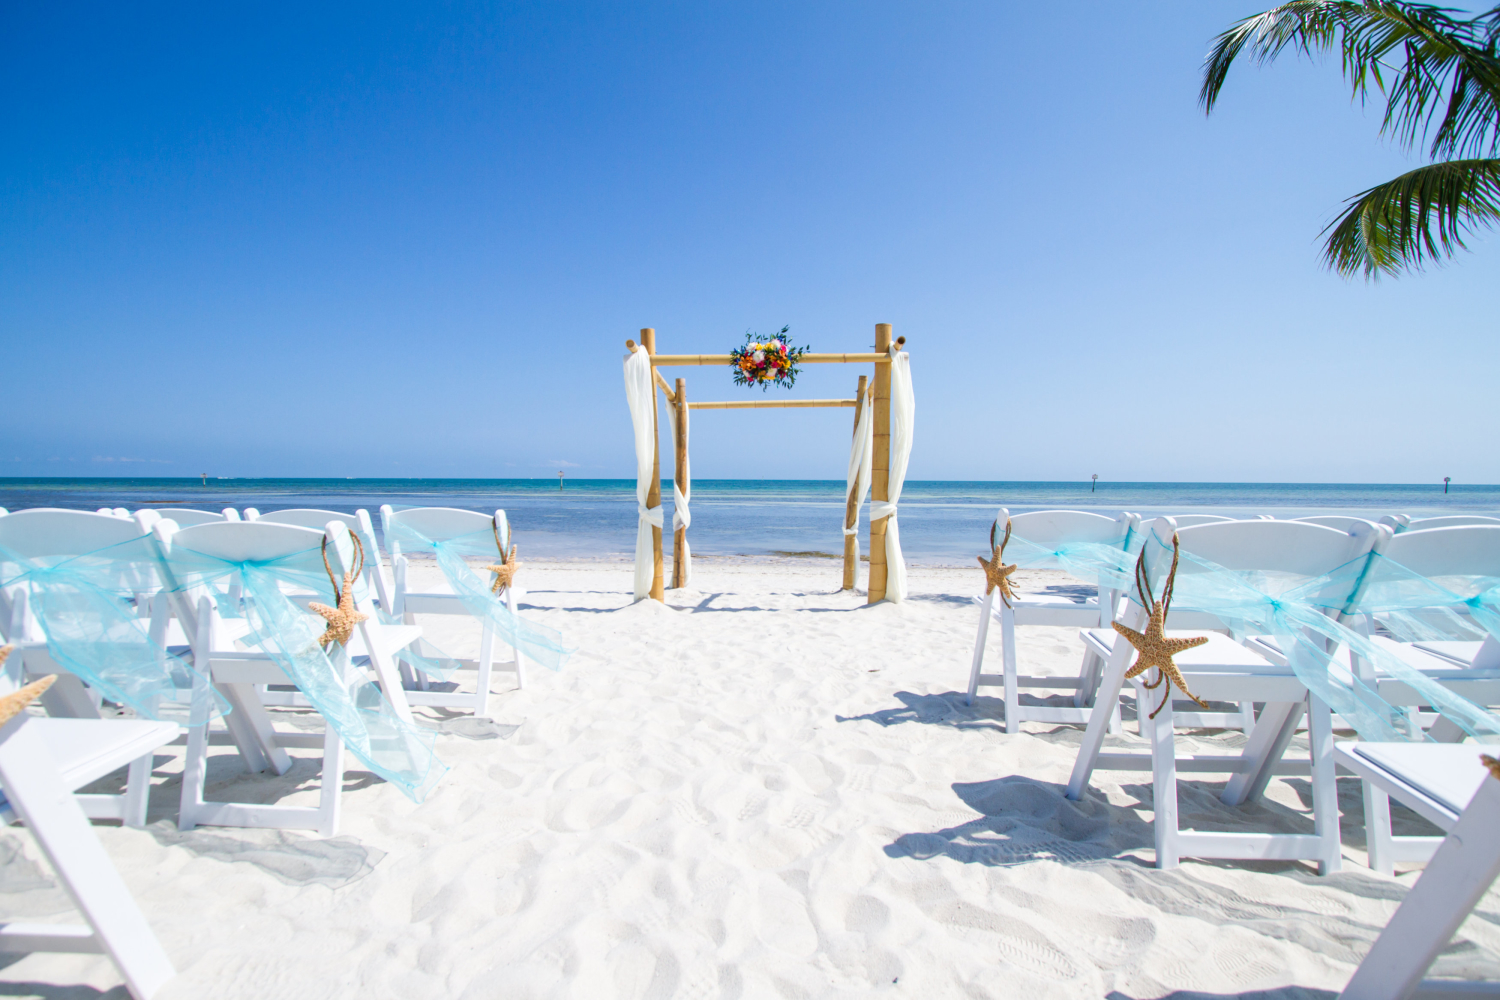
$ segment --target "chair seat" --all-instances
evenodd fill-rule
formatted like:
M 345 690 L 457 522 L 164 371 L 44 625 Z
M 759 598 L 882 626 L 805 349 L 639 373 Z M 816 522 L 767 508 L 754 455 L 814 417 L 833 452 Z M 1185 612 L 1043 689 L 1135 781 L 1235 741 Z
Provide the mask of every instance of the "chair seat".
M 1447 830 L 1453 825 L 1489 773 L 1479 757 L 1484 747 L 1478 744 L 1406 743 L 1380 743 L 1350 742 L 1336 745 L 1336 757 L 1339 762 L 1373 781 L 1389 794 Z M 1441 809 L 1440 815 L 1432 816 L 1434 804 Z
M 1484 643 L 1477 641 L 1448 641 L 1440 640 L 1413 643 L 1416 649 L 1450 660 L 1459 665 L 1466 667 L 1473 662 Z
M 114 720 L 47 718 L 34 718 L 28 723 L 42 737 L 70 792 L 80 788 L 175 740 L 182 731 L 175 723 L 140 720 Z
M 1176 654 L 1174 660 L 1184 673 L 1207 672 L 1272 674 L 1278 676 L 1291 673 L 1290 668 L 1279 666 L 1222 633 L 1167 629 L 1164 634 L 1170 638 L 1207 636 L 1208 642 Z M 1126 641 L 1112 629 L 1088 629 L 1080 632 L 1080 637 L 1105 657 L 1110 656 L 1116 641 Z

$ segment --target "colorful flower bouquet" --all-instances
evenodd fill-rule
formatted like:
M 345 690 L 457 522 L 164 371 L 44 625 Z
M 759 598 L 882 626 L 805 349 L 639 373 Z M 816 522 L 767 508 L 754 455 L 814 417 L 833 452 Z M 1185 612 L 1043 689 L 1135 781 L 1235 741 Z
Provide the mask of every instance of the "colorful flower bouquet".
M 784 338 L 790 327 L 785 325 L 774 337 L 763 341 L 757 340 L 754 333 L 746 333 L 746 344 L 731 351 L 731 365 L 735 384 L 767 389 L 773 383 L 791 389 L 800 370 L 798 363 L 808 347 L 791 347 Z

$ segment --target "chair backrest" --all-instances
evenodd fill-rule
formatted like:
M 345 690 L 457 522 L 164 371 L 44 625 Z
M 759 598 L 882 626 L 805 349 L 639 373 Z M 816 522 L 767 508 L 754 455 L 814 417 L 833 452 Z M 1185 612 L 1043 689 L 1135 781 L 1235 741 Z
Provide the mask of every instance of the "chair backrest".
M 1096 543 L 1110 545 L 1122 545 L 1130 529 L 1140 522 L 1136 515 L 1122 513 L 1119 517 L 1113 518 L 1094 513 L 1068 510 L 1049 510 L 1010 515 L 1007 508 L 1001 508 L 996 516 L 1002 531 L 1008 517 L 1011 523 L 1013 534 L 1048 549 L 1071 543 Z
M 1182 515 L 1174 515 L 1173 519 L 1179 528 L 1191 527 L 1206 524 L 1230 522 L 1236 520 L 1225 516 L 1206 514 L 1186 514 Z
M 325 530 L 259 521 L 251 522 L 244 521 L 207 523 L 179 529 L 168 519 L 163 519 L 155 528 L 168 560 L 175 548 L 182 547 L 230 562 L 262 562 L 280 559 L 320 547 L 324 538 L 329 539 L 328 556 L 335 577 L 340 577 L 354 561 L 354 550 L 348 529 L 342 523 L 334 522 Z M 370 603 L 369 588 L 362 574 L 355 582 L 355 601 L 362 606 Z
M 1407 515 L 1401 514 L 1383 515 L 1377 523 L 1390 527 L 1394 533 L 1399 533 L 1407 529 L 1412 519 Z
M 261 513 L 252 507 L 244 511 L 245 520 L 294 525 L 322 530 L 331 521 L 339 521 L 354 532 L 361 529 L 361 520 L 358 514 L 363 514 L 368 521 L 368 513 L 362 510 L 353 515 L 327 510 L 306 508 L 288 509 Z
M 400 553 L 399 541 L 392 538 L 393 527 L 400 524 L 435 542 L 443 541 L 488 530 L 497 525 L 501 544 L 508 549 L 510 542 L 510 531 L 505 511 L 497 509 L 492 516 L 473 511 L 453 508 L 437 507 L 414 508 L 396 511 L 388 504 L 380 508 L 387 548 L 393 558 Z
M 135 513 L 139 514 L 147 510 L 157 514 L 161 517 L 172 519 L 180 529 L 201 524 L 240 520 L 238 511 L 233 508 L 226 508 L 218 513 L 194 509 L 193 508 L 142 508 Z
M 1434 577 L 1465 575 L 1500 577 L 1500 524 L 1486 525 L 1467 525 L 1418 529 L 1414 527 L 1389 539 L 1379 550 L 1385 557 L 1423 576 Z
M 1355 530 L 1356 526 L 1373 526 L 1375 522 L 1366 519 L 1343 515 L 1319 515 L 1292 519 L 1298 522 L 1316 524 L 1344 531 L 1350 531 Z
M 1404 530 L 1409 531 L 1414 531 L 1463 526 L 1475 526 L 1479 525 L 1500 526 L 1500 518 L 1478 515 L 1450 515 L 1411 520 Z
M 138 538 L 146 532 L 134 519 L 123 519 L 113 515 L 65 509 L 31 508 L 0 518 L 0 545 L 26 558 L 43 558 L 76 555 L 91 552 Z
M 1257 571 L 1281 577 L 1279 590 L 1289 589 L 1301 581 L 1319 578 L 1368 554 L 1389 537 L 1387 528 L 1357 525 L 1349 532 L 1301 521 L 1255 520 L 1205 524 L 1179 529 L 1172 517 L 1162 517 L 1153 522 L 1151 530 L 1161 544 L 1148 546 L 1146 560 L 1148 578 L 1154 586 L 1169 570 L 1172 556 L 1171 536 L 1175 530 L 1183 551 L 1215 565 L 1238 571 Z M 1346 605 L 1360 579 L 1358 571 L 1342 575 L 1329 585 L 1331 590 L 1317 596 L 1324 606 L 1339 607 Z M 1178 579 L 1209 570 L 1187 558 L 1179 566 Z

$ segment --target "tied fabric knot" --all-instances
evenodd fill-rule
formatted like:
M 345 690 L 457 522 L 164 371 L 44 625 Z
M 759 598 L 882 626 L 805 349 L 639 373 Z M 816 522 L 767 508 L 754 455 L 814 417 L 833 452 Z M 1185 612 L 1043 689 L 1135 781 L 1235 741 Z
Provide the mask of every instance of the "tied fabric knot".
M 1018 564 L 1003 565 L 1004 550 L 1010 539 L 1012 528 L 1011 520 L 1008 518 L 1003 538 L 997 547 L 995 541 L 995 536 L 998 525 L 998 519 L 993 523 L 990 534 L 991 559 L 986 561 L 983 556 L 976 557 L 986 576 L 986 596 L 998 588 L 1002 600 L 1007 607 L 1013 607 L 1010 600 L 1015 596 L 1009 577 L 1018 569 Z
M 352 594 L 354 581 L 363 567 L 363 546 L 356 535 L 351 535 L 359 560 L 356 569 L 344 572 L 342 591 L 335 580 L 327 555 L 327 538 L 323 538 L 322 551 L 324 565 L 334 592 L 335 607 L 311 601 L 307 608 L 323 617 L 327 623 L 326 629 L 318 638 L 319 645 L 326 648 L 332 641 L 345 646 L 351 637 L 355 626 L 367 620 L 369 616 L 355 609 Z
M 1162 701 L 1148 717 L 1154 719 L 1170 701 L 1173 683 L 1185 695 L 1206 710 L 1209 706 L 1189 690 L 1182 675 L 1173 658 L 1177 654 L 1208 642 L 1208 636 L 1168 638 L 1164 634 L 1164 625 L 1172 596 L 1179 555 L 1179 539 L 1173 532 L 1173 558 L 1160 603 L 1154 600 L 1145 573 L 1143 551 L 1136 564 L 1136 586 L 1149 615 L 1145 633 L 1138 632 L 1116 622 L 1112 623 L 1114 629 L 1137 650 L 1137 660 L 1124 677 L 1134 678 L 1152 667 L 1158 668 L 1158 676 L 1156 682 L 1142 681 L 1147 690 L 1163 687 Z
M 638 516 L 646 520 L 652 526 L 659 528 L 663 527 L 664 523 L 664 514 L 663 507 L 659 505 L 655 507 L 648 507 L 643 504 L 638 504 Z

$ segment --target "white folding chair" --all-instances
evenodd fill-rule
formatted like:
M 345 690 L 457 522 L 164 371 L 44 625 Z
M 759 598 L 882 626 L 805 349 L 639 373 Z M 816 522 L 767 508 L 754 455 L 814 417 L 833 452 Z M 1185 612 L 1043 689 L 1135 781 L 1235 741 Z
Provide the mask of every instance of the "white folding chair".
M 53 675 L 57 678 L 41 696 L 42 705 L 55 720 L 49 720 L 48 733 L 67 733 L 71 727 L 49 724 L 82 720 L 101 720 L 102 698 L 50 654 L 44 624 L 36 617 L 26 584 L 16 584 L 0 592 L 0 614 L 6 622 L 5 637 L 15 648 L 4 664 L 5 678 L 0 681 L 0 690 L 11 690 L 39 677 Z M 34 508 L 0 518 L 0 546 L 25 559 L 52 560 L 106 549 L 141 537 L 144 532 L 136 521 L 95 513 L 62 509 Z M 86 814 L 97 819 L 118 819 L 131 826 L 144 826 L 150 787 L 150 756 L 155 744 L 126 759 L 99 758 L 89 765 L 85 784 L 121 768 L 129 767 L 124 794 L 95 793 L 79 797 Z M 150 595 L 161 586 L 150 564 L 141 564 L 137 581 L 137 602 L 144 607 L 151 604 Z M 174 723 L 147 723 L 150 732 L 166 731 L 172 734 L 162 742 L 172 742 L 181 732 Z M 111 760 L 111 766 L 95 774 L 93 769 Z M 126 724 L 124 720 L 108 720 L 107 725 Z
M 1204 514 L 1184 514 L 1182 515 L 1173 515 L 1173 520 L 1178 523 L 1179 527 L 1190 527 L 1212 523 L 1223 523 L 1236 520 L 1227 516 Z
M 1266 703 L 1240 756 L 1206 755 L 1179 758 L 1175 748 L 1175 709 L 1170 695 L 1153 720 L 1145 717 L 1160 696 L 1144 688 L 1148 676 L 1135 677 L 1138 706 L 1151 741 L 1151 755 L 1101 752 L 1108 721 L 1107 707 L 1118 695 L 1135 654 L 1132 645 L 1112 630 L 1083 632 L 1084 641 L 1108 658 L 1094 709 L 1070 779 L 1068 798 L 1080 798 L 1095 768 L 1153 771 L 1157 867 L 1174 868 L 1183 856 L 1240 859 L 1316 859 L 1323 874 L 1338 870 L 1340 862 L 1337 797 L 1332 756 L 1332 718 L 1328 707 L 1310 693 L 1287 664 L 1275 664 L 1221 633 L 1207 632 L 1208 643 L 1178 654 L 1176 661 L 1190 690 L 1204 700 Z M 1180 539 L 1181 551 L 1232 571 L 1264 571 L 1306 581 L 1317 579 L 1369 553 L 1380 530 L 1346 533 L 1322 526 L 1291 521 L 1262 520 L 1207 524 L 1177 531 L 1173 518 L 1159 518 L 1151 528 L 1158 540 L 1147 545 L 1146 573 L 1153 584 L 1167 575 L 1174 532 Z M 1313 835 L 1183 831 L 1178 822 L 1177 772 L 1231 773 L 1220 801 L 1235 806 L 1260 796 L 1274 773 L 1311 773 L 1314 805 Z M 1309 718 L 1311 758 L 1305 765 L 1281 760 L 1304 712 Z M 1138 631 L 1144 626 L 1147 610 L 1130 594 L 1120 623 Z M 1356 582 L 1352 573 L 1345 593 L 1319 595 L 1326 604 L 1342 607 L 1352 594 Z M 1204 569 L 1185 559 L 1179 569 L 1179 580 Z
M 1372 525 L 1376 523 L 1367 519 L 1342 515 L 1319 515 L 1292 519 L 1298 522 L 1316 524 L 1347 532 L 1352 530 L 1361 525 Z
M 1500 526 L 1500 518 L 1477 515 L 1447 515 L 1412 520 L 1405 526 L 1404 531 L 1415 531 L 1439 528 L 1467 526 Z
M 1105 624 L 1112 620 L 1119 593 L 1097 581 L 1096 596 L 1079 600 L 1066 596 L 1027 595 L 1013 597 L 1007 605 L 997 588 L 974 599 L 981 607 L 966 700 L 971 705 L 980 686 L 1003 687 L 1006 733 L 1019 733 L 1022 721 L 1053 723 L 1087 723 L 1098 678 L 1098 658 L 1086 652 L 1077 678 L 1022 674 L 1017 660 L 1016 626 L 1085 626 Z M 1008 522 L 1013 536 L 1046 550 L 1058 551 L 1069 545 L 1089 544 L 1120 550 L 1122 563 L 1131 532 L 1140 526 L 1138 516 L 1126 513 L 1114 518 L 1086 512 L 1062 510 L 1031 512 L 1012 516 L 1003 507 L 997 515 L 997 526 L 1003 530 Z M 1020 701 L 1020 688 L 1072 689 L 1075 705 L 1059 707 L 1024 704 Z M 989 623 L 993 616 L 1001 622 L 1002 674 L 985 674 L 983 668 Z
M 368 510 L 358 509 L 353 515 L 334 511 L 308 508 L 287 509 L 262 513 L 254 508 L 247 508 L 243 513 L 245 520 L 294 525 L 322 530 L 332 521 L 343 523 L 362 543 L 365 555 L 364 574 L 368 584 L 373 587 L 381 608 L 389 612 L 391 607 L 390 586 L 386 578 L 382 555 Z
M 321 748 L 323 756 L 319 806 L 310 807 L 205 801 L 205 789 L 209 726 L 195 727 L 189 732 L 178 827 L 187 831 L 197 825 L 310 829 L 332 837 L 338 826 L 344 750 L 339 733 L 330 723 L 322 734 L 277 732 L 255 689 L 255 685 L 294 685 L 270 655 L 258 649 L 236 649 L 221 640 L 219 595 L 203 587 L 191 592 L 195 601 L 193 655 L 195 668 L 209 676 L 232 708 L 224 720 L 252 771 L 268 766 L 280 776 L 292 767 L 284 748 Z M 206 524 L 179 530 L 167 519 L 154 527 L 169 563 L 174 549 L 183 548 L 228 562 L 269 562 L 309 551 L 327 539 L 327 554 L 336 578 L 354 563 L 353 539 L 342 523 L 332 522 L 323 532 L 297 526 L 260 522 Z M 355 606 L 368 615 L 345 650 L 330 654 L 336 668 L 344 669 L 347 683 L 363 668 L 372 674 L 399 717 L 410 722 L 411 714 L 392 660 L 392 651 L 420 637 L 420 629 L 406 626 L 382 626 L 374 615 L 373 602 L 362 577 L 354 580 Z
M 225 508 L 218 513 L 196 509 L 168 507 L 164 508 L 143 508 L 136 510 L 135 515 L 147 512 L 172 520 L 181 528 L 202 524 L 241 520 L 239 512 L 233 508 Z
M 1500 994 L 1500 982 L 1422 979 L 1500 873 L 1500 784 L 1480 761 L 1480 745 L 1388 744 L 1345 743 L 1334 750 L 1337 762 L 1447 831 L 1422 873 L 1340 994 L 1340 1000 L 1407 1000 L 1411 998 L 1492 998 Z
M 162 727 L 160 723 L 126 724 L 97 720 L 53 720 L 36 718 L 23 711 L 29 692 L 14 692 L 0 715 L 17 712 L 0 726 L 0 779 L 8 809 L 23 821 L 87 923 L 83 925 L 0 922 L 0 952 L 106 953 L 124 978 L 131 994 L 138 1000 L 148 1000 L 176 971 L 96 836 L 75 797 L 58 791 L 78 787 L 79 775 L 92 769 L 78 757 L 117 757 L 138 751 L 143 727 Z M 54 722 L 72 723 L 71 738 L 56 739 Z
M 1470 525 L 1409 530 L 1384 540 L 1378 547 L 1382 556 L 1421 576 L 1437 579 L 1445 577 L 1500 577 L 1500 524 Z M 1492 634 L 1481 640 L 1443 640 L 1398 642 L 1388 636 L 1372 635 L 1372 642 L 1445 687 L 1481 706 L 1500 705 L 1500 643 Z M 1424 862 L 1436 851 L 1440 838 L 1393 836 L 1391 829 L 1388 798 L 1379 783 L 1366 781 L 1364 788 L 1366 829 L 1371 869 L 1390 875 L 1397 862 Z M 1353 670 L 1390 705 L 1421 709 L 1425 700 L 1410 684 L 1390 676 L 1362 657 L 1356 657 Z M 1448 720 L 1423 715 L 1421 722 L 1432 721 L 1430 736 L 1441 743 L 1461 743 L 1464 731 Z M 1364 630 L 1374 632 L 1374 622 L 1366 622 Z
M 389 505 L 383 505 L 380 512 L 393 571 L 392 611 L 410 625 L 418 613 L 469 616 L 471 612 L 458 595 L 450 590 L 414 592 L 409 585 L 409 560 L 392 534 L 397 525 L 403 525 L 434 542 L 441 542 L 481 532 L 496 532 L 499 537 L 499 546 L 507 552 L 511 545 L 511 533 L 504 510 L 496 510 L 493 517 L 462 509 L 431 507 L 396 511 Z M 407 694 L 413 704 L 446 707 L 470 708 L 477 718 L 488 716 L 491 671 L 497 668 L 514 670 L 518 688 L 525 687 L 525 662 L 521 650 L 513 648 L 513 660 L 501 662 L 494 661 L 495 634 L 490 621 L 483 619 L 478 660 L 461 659 L 456 662 L 464 668 L 477 670 L 476 689 L 472 694 L 460 692 L 412 691 Z M 516 587 L 507 587 L 504 594 L 506 605 L 512 615 L 516 614 Z

